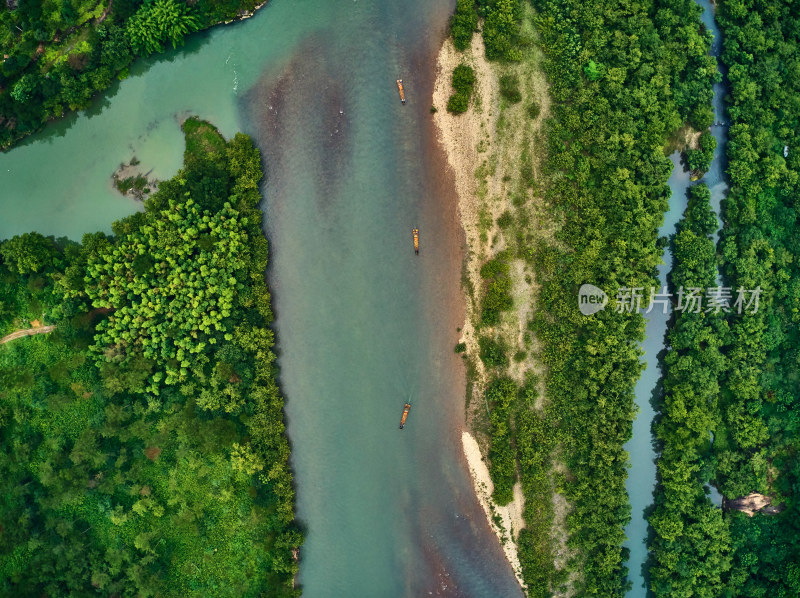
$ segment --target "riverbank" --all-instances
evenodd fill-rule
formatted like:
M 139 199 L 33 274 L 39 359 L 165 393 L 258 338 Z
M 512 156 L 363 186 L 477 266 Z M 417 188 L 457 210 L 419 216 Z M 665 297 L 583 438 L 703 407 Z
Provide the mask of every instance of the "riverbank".
M 522 493 L 521 485 L 517 483 L 514 488 L 514 500 L 506 506 L 497 506 L 491 498 L 494 488 L 488 469 L 477 441 L 470 433 L 465 431 L 462 435 L 462 440 L 464 455 L 467 461 L 477 497 L 493 531 L 499 538 L 505 555 L 510 564 L 519 583 L 524 589 L 525 585 L 516 545 L 516 540 L 521 529 L 525 527 L 523 513 L 524 497 Z
M 475 490 L 489 524 L 499 540 L 522 588 L 526 587 L 517 543 L 525 522 L 526 507 L 522 484 L 517 474 L 504 493 L 509 502 L 500 506 L 492 497 L 495 487 L 490 476 L 490 449 L 495 441 L 486 390 L 499 377 L 509 377 L 519 388 L 528 387 L 540 397 L 529 405 L 518 404 L 513 410 L 542 412 L 543 370 L 537 357 L 538 343 L 528 328 L 538 289 L 536 275 L 527 259 L 522 259 L 520 239 L 551 238 L 550 226 L 534 189 L 524 178 L 537 174 L 541 143 L 540 126 L 549 106 L 546 83 L 540 69 L 538 52 L 532 48 L 520 64 L 500 64 L 487 61 L 482 37 L 474 35 L 469 49 L 459 53 L 448 37 L 438 53 L 432 104 L 438 137 L 454 181 L 458 202 L 458 215 L 465 238 L 466 249 L 462 271 L 462 288 L 465 312 L 459 343 L 467 369 L 466 408 L 466 428 L 461 440 Z M 556 546 L 554 558 L 559 562 L 567 561 L 565 522 L 568 507 L 562 497 L 552 490 L 552 471 L 544 484 L 535 492 L 538 515 L 530 533 Z M 501 260 L 507 264 L 509 293 L 514 306 L 503 313 L 497 322 L 489 326 L 482 321 L 482 305 L 487 285 L 480 268 L 490 260 Z M 464 114 L 452 115 L 445 110 L 452 88 L 451 79 L 454 68 L 463 63 L 473 68 L 476 80 L 470 107 Z M 510 358 L 499 368 L 481 359 L 481 345 L 488 337 L 498 341 Z M 502 97 L 499 82 L 503 75 L 517 77 L 524 102 L 509 103 Z M 538 118 L 530 116 L 532 103 L 539 108 Z
M 432 105 L 437 108 L 434 118 L 440 141 L 454 175 L 460 223 L 464 231 L 467 250 L 464 259 L 464 291 L 465 318 L 459 342 L 466 345 L 466 358 L 468 362 L 467 407 L 467 426 L 476 436 L 464 431 L 462 436 L 463 450 L 468 463 L 475 492 L 491 528 L 498 538 L 520 584 L 524 587 L 515 540 L 525 523 L 522 517 L 524 498 L 520 489 L 514 493 L 515 500 L 501 508 L 490 498 L 494 489 L 485 460 L 488 437 L 475 431 L 476 407 L 481 410 L 483 403 L 482 394 L 488 382 L 488 374 L 479 358 L 478 337 L 474 323 L 479 314 L 476 291 L 481 288 L 480 259 L 486 249 L 481 241 L 480 222 L 482 202 L 478 194 L 479 181 L 473 172 L 481 157 L 479 150 L 482 141 L 496 137 L 496 120 L 498 109 L 496 78 L 484 55 L 482 39 L 473 35 L 472 46 L 467 53 L 457 52 L 450 38 L 446 39 L 439 53 L 436 66 L 437 74 L 433 92 Z M 477 80 L 473 100 L 473 108 L 461 115 L 454 116 L 443 110 L 451 93 L 451 77 L 454 68 L 466 60 L 475 71 Z M 503 523 L 502 529 L 493 518 L 495 513 L 499 514 Z M 476 437 L 481 438 L 482 450 Z

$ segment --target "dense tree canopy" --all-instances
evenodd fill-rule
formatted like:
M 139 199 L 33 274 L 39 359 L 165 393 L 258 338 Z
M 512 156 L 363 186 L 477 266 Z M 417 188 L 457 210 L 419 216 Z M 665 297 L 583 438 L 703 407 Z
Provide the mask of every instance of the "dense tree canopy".
M 129 65 L 137 58 L 179 46 L 187 34 L 229 20 L 255 7 L 257 0 L 22 0 L 0 4 L 0 57 L 7 55 L 0 63 L 0 149 L 5 149 L 26 135 L 42 127 L 46 122 L 73 110 L 86 108 L 97 93 L 109 87 L 114 80 L 126 78 Z
M 283 401 L 276 386 L 269 295 L 264 282 L 267 252 L 261 229 L 258 183 L 261 173 L 259 153 L 244 134 L 226 142 L 210 125 L 192 118 L 185 124 L 187 151 L 184 168 L 147 201 L 146 211 L 113 224 L 114 236 L 86 235 L 80 245 L 27 234 L 0 244 L 0 323 L 6 332 L 35 317 L 57 325 L 52 334 L 18 340 L 0 347 L 0 447 L 15 458 L 0 460 L 0 592 L 3 596 L 82 595 L 159 596 L 292 596 L 297 565 L 292 552 L 303 540 L 293 521 L 293 494 L 282 412 Z M 225 202 L 188 191 L 191 181 L 225 195 Z M 209 160 L 223 167 L 219 170 L 204 170 Z
M 627 456 L 622 447 L 630 437 L 633 414 L 633 386 L 640 372 L 638 343 L 643 335 L 643 320 L 638 313 L 619 313 L 612 305 L 592 317 L 584 317 L 576 308 L 577 289 L 584 283 L 595 284 L 614 298 L 619 287 L 651 287 L 662 249 L 656 240 L 669 192 L 666 182 L 672 166 L 663 154 L 667 138 L 685 122 L 701 126 L 717 75 L 714 60 L 707 54 L 711 39 L 700 22 L 700 8 L 692 1 L 627 2 L 621 11 L 605 2 L 566 2 L 534 1 L 552 101 L 553 119 L 549 122 L 546 197 L 562 224 L 558 247 L 543 245 L 535 250 L 535 266 L 542 283 L 533 329 L 543 344 L 550 417 L 557 425 L 570 474 L 562 488 L 573 507 L 568 519 L 571 546 L 575 549 L 580 595 L 623 596 L 627 584 L 622 546 L 630 509 L 625 489 Z
M 725 588 L 725 575 L 730 567 L 731 537 L 721 510 L 712 504 L 705 492 L 704 486 L 711 476 L 711 440 L 716 430 L 720 380 L 727 366 L 723 348 L 730 336 L 722 313 L 675 310 L 668 336 L 668 351 L 664 360 L 663 394 L 656 430 L 660 448 L 656 504 L 649 520 L 654 534 L 650 572 L 652 590 L 656 596 L 721 596 Z M 681 287 L 710 288 L 716 286 L 717 275 L 715 246 L 712 236 L 716 228 L 716 219 L 710 205 L 710 193 L 704 183 L 690 188 L 688 206 L 673 242 L 673 267 L 669 277 L 673 294 Z
M 775 504 L 787 507 L 780 515 L 731 516 L 733 555 L 728 591 L 735 596 L 795 596 L 800 594 L 800 578 L 796 565 L 800 558 L 800 527 L 797 515 L 797 491 L 800 486 L 800 380 L 797 375 L 800 358 L 800 248 L 798 230 L 800 223 L 800 132 L 800 15 L 796 1 L 782 0 L 766 3 L 747 0 L 725 0 L 720 6 L 718 17 L 723 35 L 722 62 L 727 66 L 730 80 L 728 166 L 731 187 L 723 209 L 724 225 L 721 242 L 724 275 L 731 287 L 762 288 L 759 311 L 731 319 L 732 342 L 728 353 L 729 367 L 723 380 L 720 404 L 720 425 L 714 445 L 715 481 L 725 497 L 734 498 L 756 491 L 769 495 Z

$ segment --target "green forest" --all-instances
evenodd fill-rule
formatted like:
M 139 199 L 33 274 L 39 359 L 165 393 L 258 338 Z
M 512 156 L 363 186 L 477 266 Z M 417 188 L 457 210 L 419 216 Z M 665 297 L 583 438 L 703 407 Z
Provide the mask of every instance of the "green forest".
M 730 86 L 728 168 L 732 188 L 723 207 L 724 226 L 720 249 L 724 274 L 733 287 L 763 288 L 764 306 L 758 313 L 732 321 L 728 371 L 722 381 L 719 430 L 713 453 L 715 481 L 728 498 L 753 491 L 769 494 L 774 505 L 785 505 L 786 511 L 779 516 L 735 517 L 731 520 L 732 561 L 729 584 L 741 596 L 797 596 L 800 592 L 800 526 L 795 495 L 800 485 L 800 246 L 800 132 L 800 16 L 796 2 L 781 0 L 767 4 L 726 1 L 721 7 L 719 19 L 724 38 L 723 62 L 729 69 Z
M 487 336 L 480 337 L 481 359 L 492 376 L 484 396 L 490 409 L 490 468 L 498 504 L 510 502 L 512 485 L 520 479 L 528 501 L 518 547 L 530 596 L 549 596 L 569 578 L 578 595 L 623 596 L 627 587 L 623 529 L 631 514 L 625 490 L 628 457 L 624 450 L 634 416 L 633 387 L 639 375 L 643 318 L 608 309 L 586 319 L 575 310 L 573 300 L 581 283 L 592 282 L 615 296 L 617 287 L 650 287 L 665 241 L 657 233 L 670 191 L 665 184 L 672 167 L 665 156 L 679 146 L 695 181 L 709 169 L 717 143 L 707 128 L 713 123 L 712 83 L 720 81 L 715 59 L 709 55 L 711 35 L 700 22 L 701 9 L 693 2 L 534 2 L 533 37 L 519 24 L 520 4 L 513 1 L 459 2 L 450 27 L 456 49 L 468 49 L 474 32 L 482 32 L 487 58 L 504 62 L 523 60 L 517 52 L 499 50 L 508 41 L 523 52 L 532 43 L 544 52 L 552 113 L 546 124 L 547 154 L 544 171 L 536 182 L 558 227 L 557 243 L 530 244 L 523 238 L 505 238 L 511 247 L 484 264 L 481 325 L 492 326 L 511 305 L 507 259 L 530 259 L 542 283 L 531 329 L 542 344 L 541 357 L 547 370 L 545 410 L 534 410 L 535 383 L 518 388 L 504 375 L 512 350 Z M 800 13 L 795 2 L 722 2 L 716 11 L 724 42 L 721 62 L 728 75 L 727 118 L 730 122 L 727 170 L 731 188 L 722 208 L 723 227 L 719 247 L 713 242 L 716 221 L 705 184 L 690 187 L 687 210 L 670 245 L 674 259 L 670 287 L 716 287 L 718 272 L 727 288 L 762 290 L 757 313 L 677 313 L 670 323 L 655 436 L 659 450 L 657 498 L 651 514 L 649 585 L 655 596 L 800 596 L 800 530 L 793 495 L 798 486 L 800 276 L 797 253 L 800 98 Z M 554 459 L 565 460 L 569 472 L 555 482 L 572 507 L 568 520 L 571 559 L 563 570 L 553 569 L 547 496 Z M 772 504 L 752 517 L 736 509 L 734 501 L 751 493 L 763 494 Z M 687 130 L 696 132 L 697 144 L 687 149 L 675 140 Z M 722 510 L 711 503 L 707 486 L 716 487 L 726 500 Z M 510 82 L 500 77 L 501 95 L 512 103 Z
M 25 136 L 43 127 L 46 122 L 63 116 L 71 111 L 87 108 L 96 94 L 108 88 L 114 81 L 127 77 L 130 65 L 138 58 L 180 46 L 187 34 L 236 18 L 254 9 L 258 0 L 14 0 L 0 4 L 0 150 L 7 148 Z
M 628 456 L 623 447 L 632 435 L 633 387 L 640 373 L 640 348 L 645 325 L 639 313 L 620 313 L 610 308 L 586 319 L 573 306 L 578 286 L 590 281 L 615 297 L 618 287 L 651 287 L 662 250 L 657 237 L 670 190 L 665 184 L 672 168 L 663 151 L 671 135 L 686 123 L 701 131 L 711 123 L 711 85 L 716 77 L 715 61 L 708 54 L 711 39 L 700 22 L 700 7 L 691 1 L 626 3 L 625 10 L 616 10 L 604 2 L 545 2 L 536 4 L 554 114 L 547 132 L 548 150 L 545 197 L 564 223 L 558 236 L 563 248 L 538 247 L 536 261 L 543 283 L 533 329 L 544 344 L 543 359 L 548 369 L 549 413 L 557 425 L 570 475 L 564 484 L 564 494 L 574 507 L 569 516 L 570 542 L 578 555 L 573 566 L 581 572 L 580 595 L 623 596 L 627 588 L 623 529 L 631 517 L 625 486 Z
M 193 118 L 184 122 L 186 145 L 183 168 L 147 200 L 144 211 L 113 223 L 113 234 L 87 234 L 80 243 L 25 233 L 0 244 L 0 335 L 38 323 L 55 326 L 53 332 L 13 340 L 0 346 L 0 448 L 16 458 L 3 460 L 0 475 L 0 594 L 4 596 L 295 596 L 296 551 L 304 538 L 294 521 L 292 477 L 288 465 L 289 447 L 284 432 L 283 401 L 277 386 L 270 296 L 264 279 L 268 253 L 259 207 L 260 153 L 242 133 L 227 142 L 209 123 Z
M 574 309 L 578 286 L 589 281 L 615 296 L 617 287 L 650 287 L 662 251 L 657 237 L 670 189 L 665 185 L 672 166 L 664 152 L 671 137 L 686 123 L 699 131 L 711 125 L 712 83 L 717 80 L 716 63 L 708 54 L 711 38 L 700 22 L 701 9 L 693 2 L 627 2 L 623 8 L 604 2 L 533 2 L 535 40 L 524 37 L 520 23 L 521 5 L 513 0 L 497 0 L 471 5 L 460 1 L 450 29 L 459 48 L 468 45 L 469 10 L 484 18 L 481 29 L 489 60 L 518 61 L 524 48 L 536 42 L 544 52 L 552 115 L 545 127 L 548 152 L 539 184 L 552 218 L 561 222 L 557 243 L 531 246 L 524 241 L 515 243 L 518 256 L 532 262 L 542 287 L 530 328 L 542 344 L 541 356 L 547 371 L 545 382 L 548 395 L 543 413 L 530 409 L 536 395 L 534 379 L 515 390 L 501 377 L 488 386 L 486 399 L 492 409 L 490 462 L 497 502 L 508 502 L 518 470 L 529 505 L 547 502 L 547 475 L 555 446 L 569 471 L 556 482 L 570 504 L 568 544 L 574 555 L 562 570 L 554 570 L 547 509 L 526 507 L 526 528 L 519 538 L 519 552 L 525 579 L 531 596 L 548 596 L 570 577 L 577 595 L 623 596 L 627 588 L 623 529 L 631 514 L 625 487 L 628 458 L 623 446 L 632 435 L 633 387 L 640 373 L 640 343 L 645 325 L 641 316 L 607 310 L 588 320 Z M 511 298 L 503 299 L 503 269 L 488 262 L 481 273 L 489 280 L 482 315 L 482 324 L 492 324 Z M 517 83 L 509 76 L 500 81 L 503 97 L 510 102 L 520 102 Z
M 730 188 L 722 207 L 723 226 L 717 251 L 708 236 L 706 189 L 693 187 L 684 227 L 675 238 L 673 284 L 713 280 L 718 262 L 727 287 L 761 290 L 758 312 L 715 315 L 680 314 L 669 333 L 673 350 L 667 355 L 664 405 L 658 436 L 664 446 L 659 464 L 660 486 L 658 506 L 650 521 L 655 533 L 652 588 L 657 596 L 696 596 L 787 597 L 800 595 L 800 532 L 795 495 L 800 478 L 799 364 L 800 285 L 798 227 L 800 217 L 798 134 L 800 119 L 800 19 L 795 2 L 741 2 L 722 1 L 717 14 L 723 37 L 722 64 L 727 68 L 729 86 L 726 109 L 730 124 L 727 152 Z M 751 517 L 730 506 L 722 510 L 711 508 L 701 489 L 710 481 L 728 501 L 755 493 L 768 500 L 770 505 Z
M 658 468 L 659 483 L 655 507 L 648 520 L 655 536 L 651 546 L 651 588 L 656 596 L 723 596 L 725 587 L 724 575 L 730 566 L 730 534 L 721 510 L 712 504 L 705 491 L 709 479 L 708 456 L 717 417 L 720 389 L 719 381 L 727 365 L 721 348 L 731 336 L 722 312 L 675 311 L 668 335 L 669 350 L 664 359 L 663 397 L 656 432 L 660 445 Z M 717 270 L 715 246 L 712 236 L 718 224 L 710 205 L 710 192 L 704 183 L 689 188 L 688 207 L 672 243 L 673 263 L 670 279 L 672 289 L 716 287 Z

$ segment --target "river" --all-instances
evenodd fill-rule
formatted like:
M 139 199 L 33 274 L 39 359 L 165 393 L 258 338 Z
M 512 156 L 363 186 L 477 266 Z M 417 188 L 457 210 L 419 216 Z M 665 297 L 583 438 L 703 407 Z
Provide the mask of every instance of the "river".
M 239 130 L 252 134 L 265 157 L 265 226 L 271 245 L 269 277 L 277 320 L 279 358 L 296 484 L 298 518 L 307 531 L 298 580 L 309 597 L 476 596 L 518 596 L 522 594 L 475 497 L 461 447 L 464 406 L 464 369 L 453 349 L 463 317 L 460 283 L 462 243 L 451 179 L 436 145 L 430 111 L 434 59 L 453 5 L 429 0 L 371 2 L 360 0 L 274 0 L 250 19 L 193 36 L 183 49 L 136 63 L 130 74 L 85 113 L 56 123 L 0 158 L 0 239 L 31 230 L 78 239 L 86 232 L 109 229 L 112 221 L 141 207 L 112 190 L 110 176 L 119 165 L 136 155 L 143 169 L 162 179 L 172 176 L 181 165 L 183 145 L 179 122 L 190 113 L 214 122 L 227 137 Z M 405 431 L 397 429 L 403 403 L 409 398 L 413 405 Z M 416 257 L 411 248 L 411 227 L 420 227 L 422 252 Z M 405 78 L 408 105 L 399 105 L 395 78 Z
M 667 325 L 671 315 L 671 306 L 664 315 L 660 304 L 646 314 L 646 337 L 642 345 L 645 361 L 645 367 L 635 387 L 635 401 L 639 411 L 633 425 L 633 436 L 625 448 L 630 453 L 631 466 L 626 485 L 632 508 L 632 519 L 625 531 L 628 538 L 624 546 L 630 550 L 629 562 L 629 579 L 634 584 L 627 596 L 637 598 L 649 595 L 647 569 L 649 533 L 647 518 L 652 508 L 656 483 L 656 455 L 652 426 L 656 411 L 654 407 L 660 402 L 661 382 L 661 358 L 665 349 Z M 711 205 L 717 216 L 718 224 L 714 241 L 718 240 L 720 226 L 720 203 L 728 189 L 725 177 L 725 151 L 727 140 L 724 109 L 725 81 L 714 85 L 713 107 L 715 124 L 710 130 L 718 142 L 710 169 L 699 182 L 705 182 L 711 192 Z M 690 172 L 681 165 L 679 152 L 675 152 L 669 157 L 673 163 L 673 170 L 668 182 L 671 192 L 668 209 L 662 226 L 659 230 L 659 236 L 669 236 L 675 233 L 675 227 L 687 207 L 687 188 L 693 184 L 690 180 Z M 712 56 L 719 56 L 722 47 L 721 36 L 714 17 L 714 9 L 709 0 L 694 0 L 703 8 L 702 21 L 714 37 L 710 52 Z M 667 285 L 667 278 L 672 266 L 672 256 L 668 246 L 662 257 L 663 264 L 658 268 L 658 283 L 661 288 Z M 709 487 L 710 498 L 716 506 L 721 506 L 721 497 L 714 487 Z

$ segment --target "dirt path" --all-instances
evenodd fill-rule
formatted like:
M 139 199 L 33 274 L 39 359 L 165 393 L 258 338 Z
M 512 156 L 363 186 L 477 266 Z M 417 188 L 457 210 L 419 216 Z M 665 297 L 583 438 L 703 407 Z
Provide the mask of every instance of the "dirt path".
M 98 25 L 102 23 L 108 16 L 113 6 L 113 0 L 111 0 L 106 8 L 100 17 L 97 19 L 95 24 Z
M 42 326 L 26 329 L 19 330 L 7 335 L 0 340 L 0 344 L 4 344 L 11 341 L 22 337 L 35 335 L 38 334 L 45 334 L 49 333 L 55 329 L 55 325 L 51 325 L 47 326 Z

